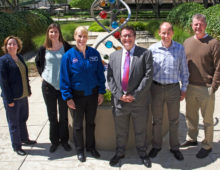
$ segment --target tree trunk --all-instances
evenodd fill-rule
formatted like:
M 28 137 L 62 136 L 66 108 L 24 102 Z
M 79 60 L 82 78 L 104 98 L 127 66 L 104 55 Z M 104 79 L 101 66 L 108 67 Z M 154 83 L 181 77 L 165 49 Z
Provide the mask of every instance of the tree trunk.
M 207 8 L 208 8 L 208 0 L 203 0 L 204 7 Z

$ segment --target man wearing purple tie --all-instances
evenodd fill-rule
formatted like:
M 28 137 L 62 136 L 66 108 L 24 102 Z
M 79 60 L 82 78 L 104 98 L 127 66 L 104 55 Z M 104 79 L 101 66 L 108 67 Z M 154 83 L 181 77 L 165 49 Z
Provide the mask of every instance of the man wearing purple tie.
M 152 80 L 153 72 L 152 59 L 152 55 L 150 51 L 141 47 L 135 45 L 136 32 L 133 27 L 127 26 L 121 29 L 121 36 L 120 38 L 124 48 L 111 54 L 108 66 L 107 81 L 112 94 L 113 113 L 115 125 L 116 135 L 116 152 L 110 161 L 110 165 L 113 166 L 117 164 L 125 155 L 125 150 L 128 139 L 130 118 L 132 119 L 134 127 L 136 146 L 138 154 L 141 159 L 143 164 L 147 167 L 151 167 L 151 162 L 146 152 L 146 128 L 148 109 L 149 109 L 150 93 L 149 91 Z

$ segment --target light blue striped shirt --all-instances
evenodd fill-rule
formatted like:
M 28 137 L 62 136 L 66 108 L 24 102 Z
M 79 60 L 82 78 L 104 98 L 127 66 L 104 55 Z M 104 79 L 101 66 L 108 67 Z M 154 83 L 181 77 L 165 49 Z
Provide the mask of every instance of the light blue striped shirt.
M 154 69 L 153 80 L 158 82 L 162 84 L 168 84 L 177 83 L 181 81 L 182 87 L 181 86 L 181 91 L 186 91 L 187 89 L 189 73 L 187 64 L 186 57 L 184 50 L 184 47 L 180 44 L 174 41 L 172 41 L 171 47 L 167 48 L 163 46 L 161 41 L 159 42 L 154 44 L 149 47 L 150 48 L 148 49 L 152 51 L 153 59 L 153 65 Z

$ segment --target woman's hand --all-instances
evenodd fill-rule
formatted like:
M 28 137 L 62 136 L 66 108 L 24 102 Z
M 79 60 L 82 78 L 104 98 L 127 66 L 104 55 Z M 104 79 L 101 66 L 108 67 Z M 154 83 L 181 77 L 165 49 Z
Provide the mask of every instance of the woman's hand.
M 74 99 L 69 99 L 68 101 L 67 99 L 67 104 L 69 108 L 74 109 L 76 109 L 75 104 L 73 100 Z
M 14 105 L 14 101 L 13 103 L 9 103 L 8 106 L 10 107 L 14 107 L 15 103 Z
M 98 105 L 101 105 L 103 103 L 104 99 L 104 95 L 103 94 L 99 94 L 98 97 Z

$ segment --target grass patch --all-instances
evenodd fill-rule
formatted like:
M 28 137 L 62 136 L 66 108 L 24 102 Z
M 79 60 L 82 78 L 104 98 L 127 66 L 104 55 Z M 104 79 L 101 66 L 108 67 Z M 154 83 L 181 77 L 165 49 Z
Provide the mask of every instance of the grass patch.
M 64 40 L 68 41 L 72 41 L 73 39 L 73 34 L 75 30 L 76 27 L 79 26 L 85 26 L 90 25 L 94 22 L 63 22 L 61 23 L 60 24 L 61 28 L 64 39 Z M 42 46 L 45 40 L 46 32 L 43 34 L 41 34 L 36 36 L 32 38 L 32 42 L 34 45 L 35 50 L 39 49 L 40 46 Z

